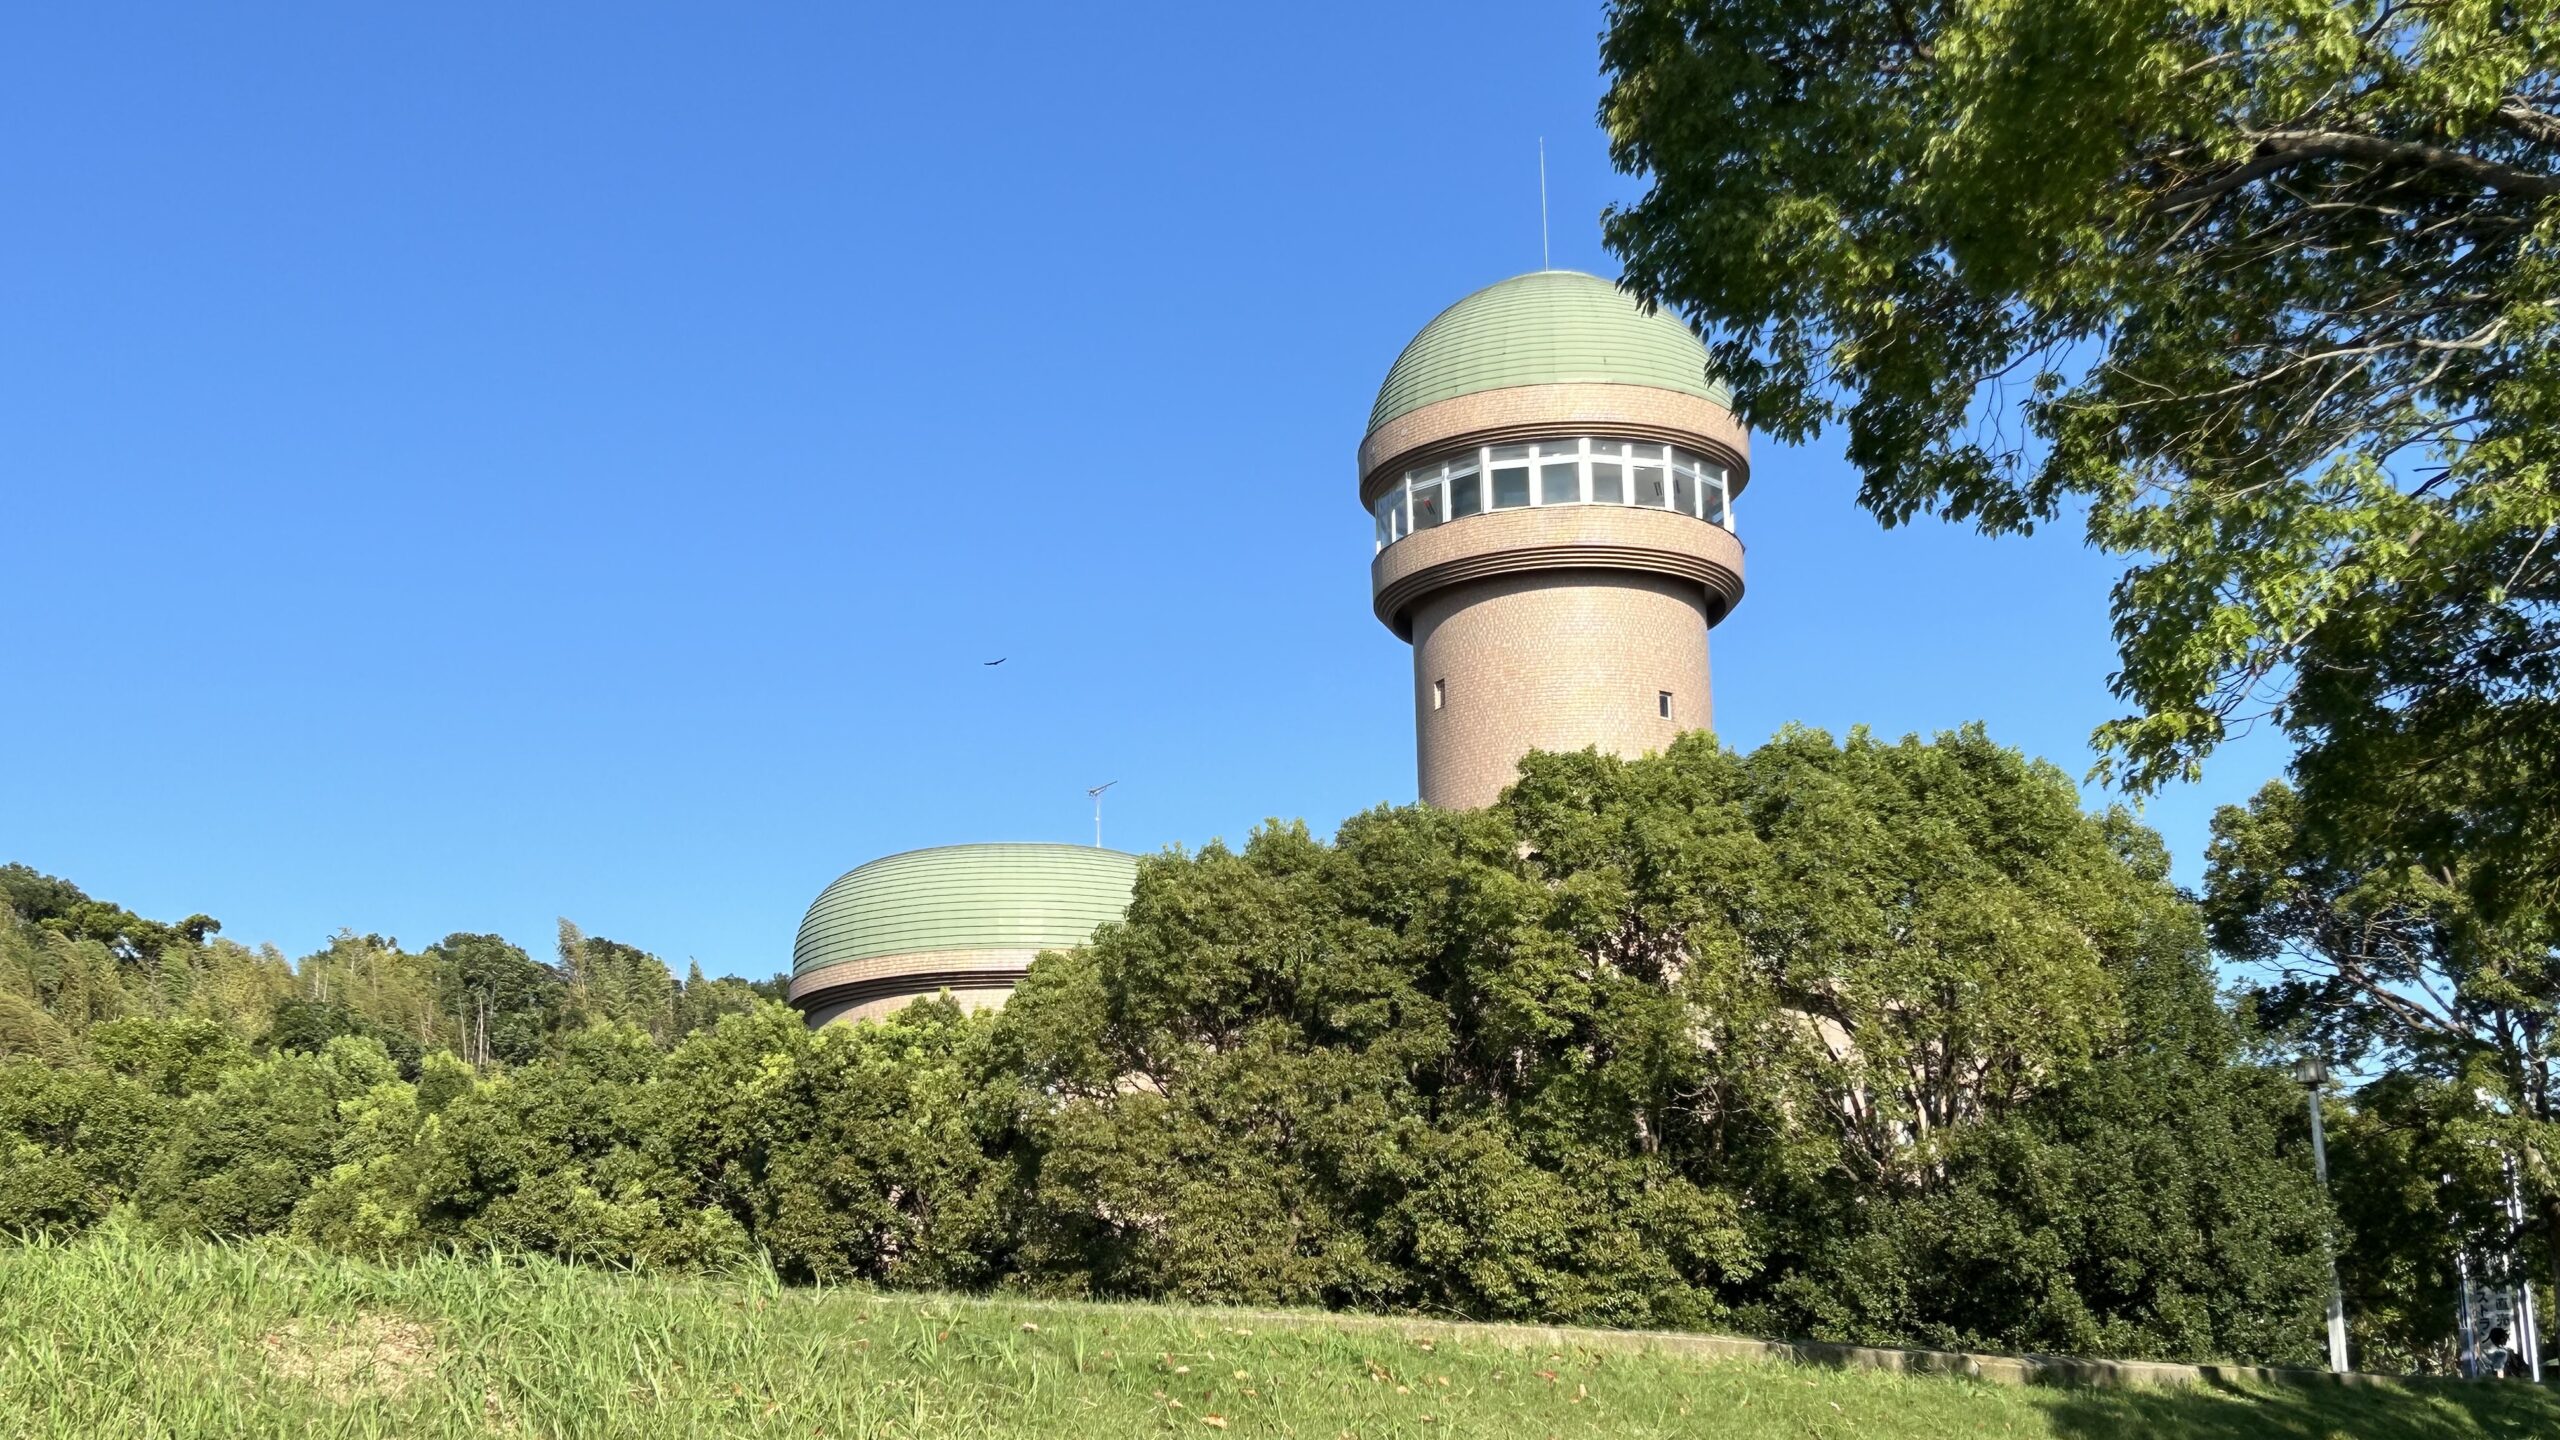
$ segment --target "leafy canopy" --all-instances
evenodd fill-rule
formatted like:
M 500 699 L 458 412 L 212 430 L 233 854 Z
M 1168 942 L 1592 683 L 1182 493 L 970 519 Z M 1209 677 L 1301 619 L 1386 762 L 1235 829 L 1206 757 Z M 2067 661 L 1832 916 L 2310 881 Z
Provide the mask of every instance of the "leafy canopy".
M 2093 544 L 2129 562 L 2113 596 L 2126 716 L 2100 730 L 2108 767 L 2140 787 L 2190 772 L 2236 726 L 2269 716 L 2311 747 L 2304 774 L 2332 810 L 2360 800 L 2379 782 L 2437 769 L 2471 777 L 2463 812 L 2538 884 L 2560 877 L 2560 841 L 2545 822 L 2560 797 L 2560 313 L 2560 8 L 2462 0 L 1616 0 L 1602 50 L 1614 157 L 1650 189 L 1605 222 L 1630 287 L 1698 324 L 1748 423 L 1790 441 L 1841 425 L 1866 507 L 1890 525 L 1932 513 L 2008 533 L 2079 515 Z

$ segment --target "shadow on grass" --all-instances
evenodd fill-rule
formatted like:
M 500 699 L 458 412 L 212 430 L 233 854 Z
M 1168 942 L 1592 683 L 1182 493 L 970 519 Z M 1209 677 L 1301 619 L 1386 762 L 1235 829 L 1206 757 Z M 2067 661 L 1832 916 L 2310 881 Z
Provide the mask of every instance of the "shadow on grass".
M 2045 1400 L 2055 1435 L 2075 1440 L 2116 1440 L 2120 1437 L 2193 1437 L 2198 1440 L 2489 1440 L 2526 1436 L 2560 1436 L 2560 1392 L 2516 1382 L 2407 1382 L 2360 1386 L 2239 1384 L 2223 1379 L 2199 1385 L 2054 1391 Z

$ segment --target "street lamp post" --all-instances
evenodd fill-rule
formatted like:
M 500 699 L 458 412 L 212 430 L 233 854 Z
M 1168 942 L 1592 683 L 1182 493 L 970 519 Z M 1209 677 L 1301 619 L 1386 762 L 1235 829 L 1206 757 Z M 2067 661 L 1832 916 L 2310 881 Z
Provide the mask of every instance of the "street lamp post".
M 2293 1077 L 2307 1089 L 2316 1175 L 2326 1198 L 2329 1188 L 2320 1093 L 2330 1077 L 2325 1063 L 2316 1056 L 2305 1056 L 2292 1066 Z M 2327 1346 L 2330 1367 L 2334 1373 L 2347 1374 L 2349 1365 L 2343 1297 L 2338 1276 L 2334 1237 L 2324 1229 L 2330 1280 L 2327 1304 Z

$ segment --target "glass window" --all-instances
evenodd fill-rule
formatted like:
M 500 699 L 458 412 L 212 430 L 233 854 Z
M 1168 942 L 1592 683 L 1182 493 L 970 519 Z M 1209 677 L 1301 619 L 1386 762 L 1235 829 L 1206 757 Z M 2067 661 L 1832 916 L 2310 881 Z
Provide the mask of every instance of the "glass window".
M 1591 499 L 1594 503 L 1613 504 L 1625 503 L 1623 474 L 1624 466 L 1614 461 L 1595 460 L 1591 467 Z
M 1580 503 L 1579 461 L 1544 461 L 1539 468 L 1537 503 L 1541 506 Z
M 1441 524 L 1446 517 L 1443 509 L 1444 491 L 1442 481 L 1434 480 L 1412 486 L 1412 524 L 1414 529 L 1431 528 Z
M 1483 447 L 1409 470 L 1391 493 L 1381 496 L 1375 509 L 1376 543 L 1382 548 L 1413 532 L 1491 510 L 1579 503 L 1624 504 L 1677 511 L 1731 529 L 1730 473 L 1700 454 L 1676 446 L 1596 437 L 1578 437 Z
M 1666 475 L 1664 468 L 1658 463 L 1640 463 L 1632 466 L 1633 484 L 1633 504 L 1653 508 L 1663 508 L 1667 502 Z

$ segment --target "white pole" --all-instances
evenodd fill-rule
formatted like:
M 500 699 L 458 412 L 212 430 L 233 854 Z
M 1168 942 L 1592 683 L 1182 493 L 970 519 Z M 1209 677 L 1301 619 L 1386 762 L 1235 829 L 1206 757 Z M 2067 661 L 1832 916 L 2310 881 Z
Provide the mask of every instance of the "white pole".
M 2479 1379 L 2479 1363 L 2474 1323 L 2475 1304 L 2472 1289 L 2467 1249 L 2458 1248 L 2456 1254 L 2460 1303 L 2457 1321 L 2457 1367 L 2466 1378 Z M 2446 1187 L 2450 1189 L 2452 1177 L 2447 1175 L 2443 1177 Z
M 1552 269 L 1551 252 L 1548 236 L 1548 207 L 1546 169 L 1544 157 L 1543 136 L 1538 141 L 1541 214 L 1542 269 Z
M 2327 1304 L 2327 1343 L 2330 1368 L 2337 1374 L 2348 1374 L 2349 1361 L 2343 1300 L 2337 1268 L 2334 1235 L 2326 1237 L 2330 1280 Z M 2320 1086 L 2316 1082 L 2308 1086 L 2311 1131 L 2315 1154 L 2315 1170 L 2325 1198 L 2329 1187 L 2320 1099 Z
M 2526 1362 L 2531 1379 L 2538 1385 L 2543 1379 L 2532 1278 L 2511 1257 L 2510 1266 L 2515 1279 L 2516 1309 L 2516 1344 L 2518 1352 Z M 2517 1168 L 2512 1153 L 2502 1156 L 2509 1191 L 2507 1207 L 2514 1235 L 2521 1236 L 2525 1213 Z M 2519 1246 L 2511 1243 L 2510 1256 L 2514 1257 Z

